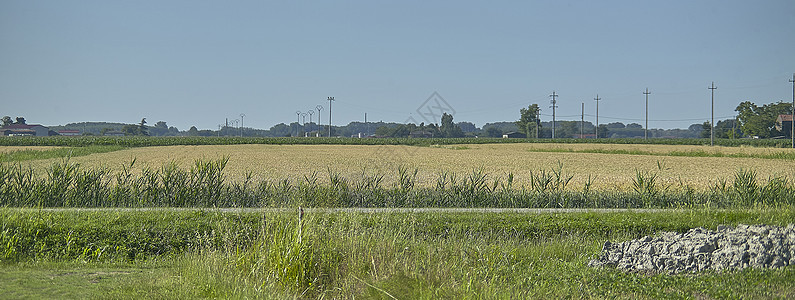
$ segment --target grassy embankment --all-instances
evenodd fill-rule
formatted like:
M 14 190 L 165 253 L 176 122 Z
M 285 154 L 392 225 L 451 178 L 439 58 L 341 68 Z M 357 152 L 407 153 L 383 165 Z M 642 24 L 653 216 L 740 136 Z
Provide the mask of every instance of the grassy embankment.
M 563 297 L 676 298 L 786 298 L 795 296 L 795 269 L 731 271 L 673 275 L 663 274 L 627 274 L 616 270 L 587 268 L 587 262 L 599 254 L 604 240 L 620 241 L 664 231 L 683 231 L 699 226 L 715 229 L 718 224 L 764 224 L 785 225 L 795 218 L 794 209 L 760 210 L 678 210 L 666 212 L 576 213 L 567 214 L 469 213 L 336 213 L 308 212 L 299 225 L 296 210 L 277 212 L 159 211 L 56 211 L 7 208 L 0 210 L 0 266 L 0 289 L 8 297 L 141 298 L 253 297 L 358 298 L 559 298 Z

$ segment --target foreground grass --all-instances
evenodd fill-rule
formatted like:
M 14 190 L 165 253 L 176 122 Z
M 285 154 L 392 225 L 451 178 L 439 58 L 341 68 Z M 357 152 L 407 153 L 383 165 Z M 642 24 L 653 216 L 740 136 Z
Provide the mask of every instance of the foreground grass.
M 665 231 L 683 232 L 693 227 L 715 228 L 719 224 L 763 224 L 784 225 L 795 219 L 795 208 L 774 210 L 681 210 L 657 212 L 631 212 L 551 214 L 489 213 L 307 213 L 299 225 L 296 211 L 238 212 L 179 210 L 126 211 L 0 209 L 0 259 L 0 290 L 22 297 L 64 298 L 257 298 L 374 298 L 378 299 L 483 298 L 788 298 L 795 296 L 795 269 L 791 267 L 775 270 L 751 270 L 674 275 L 662 274 L 627 274 L 611 269 L 594 269 L 587 267 L 587 262 L 598 255 L 605 240 L 621 241 Z

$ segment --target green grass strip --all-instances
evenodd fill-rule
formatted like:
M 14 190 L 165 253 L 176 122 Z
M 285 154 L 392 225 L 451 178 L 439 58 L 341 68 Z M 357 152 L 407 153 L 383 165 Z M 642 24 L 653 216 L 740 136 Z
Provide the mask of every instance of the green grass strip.
M 706 152 L 707 151 L 683 151 L 661 152 L 656 152 L 637 150 L 607 149 L 586 149 L 582 150 L 570 149 L 529 149 L 528 152 L 551 153 L 580 153 L 603 154 L 635 155 L 658 156 L 692 157 L 720 157 L 743 158 L 773 159 L 782 160 L 795 160 L 795 152 L 790 153 L 780 152 L 782 153 L 762 154 L 734 153 Z
M 46 159 L 55 158 L 75 157 L 80 156 L 86 156 L 91 154 L 112 152 L 122 150 L 128 148 L 123 146 L 113 145 L 108 146 L 96 146 L 60 148 L 47 150 L 22 150 L 5 153 L 0 153 L 0 162 L 15 162 Z

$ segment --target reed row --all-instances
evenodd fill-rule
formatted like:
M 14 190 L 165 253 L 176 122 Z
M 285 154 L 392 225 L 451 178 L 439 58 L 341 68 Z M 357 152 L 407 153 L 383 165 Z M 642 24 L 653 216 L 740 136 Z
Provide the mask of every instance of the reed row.
M 695 189 L 685 183 L 663 184 L 655 171 L 636 170 L 630 190 L 595 190 L 591 188 L 598 179 L 589 176 L 582 187 L 572 188 L 569 184 L 575 176 L 567 174 L 562 164 L 546 170 L 530 170 L 530 185 L 514 185 L 513 173 L 497 177 L 478 168 L 466 173 L 440 172 L 431 186 L 417 185 L 418 170 L 400 166 L 395 170 L 395 182 L 385 183 L 385 174 L 363 172 L 352 178 L 330 169 L 324 174 L 313 173 L 299 179 L 255 180 L 252 173 L 244 173 L 244 180 L 237 182 L 227 181 L 223 172 L 229 157 L 215 160 L 196 160 L 189 169 L 180 168 L 174 161 L 157 168 L 143 167 L 137 168 L 135 160 L 124 166 L 121 171 L 113 172 L 106 168 L 85 168 L 66 159 L 51 165 L 43 174 L 19 163 L 0 164 L 0 206 L 19 207 L 293 207 L 297 206 L 320 207 L 483 207 L 514 208 L 736 208 L 786 206 L 795 203 L 795 184 L 787 177 L 760 178 L 754 170 L 738 170 L 731 180 L 718 179 L 707 189 Z

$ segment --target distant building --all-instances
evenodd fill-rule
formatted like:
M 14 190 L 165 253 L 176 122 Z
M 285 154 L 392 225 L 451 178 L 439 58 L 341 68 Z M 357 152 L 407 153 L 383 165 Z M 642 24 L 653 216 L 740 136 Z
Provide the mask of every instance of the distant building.
M 49 136 L 49 128 L 41 125 L 35 124 L 31 125 L 25 124 L 12 124 L 3 126 L 0 130 L 4 136 Z
M 80 131 L 78 130 L 59 130 L 58 133 L 59 135 L 64 136 L 78 136 L 80 135 Z
M 782 114 L 777 117 L 775 128 L 779 131 L 786 133 L 790 131 L 792 127 L 792 121 L 793 123 L 792 115 L 790 114 Z
M 502 138 L 526 138 L 526 135 L 522 133 L 518 132 L 510 132 L 503 134 Z

